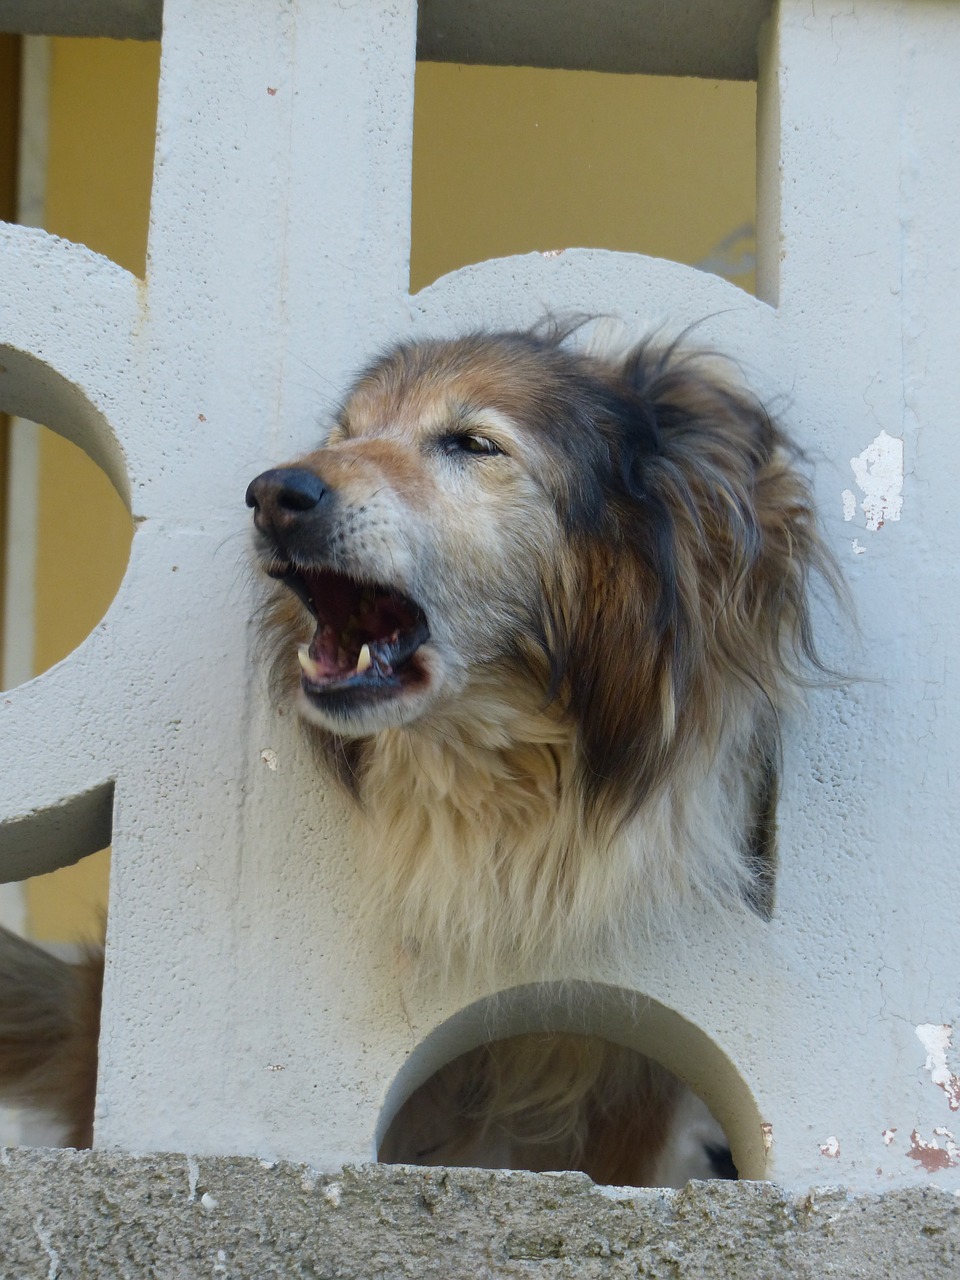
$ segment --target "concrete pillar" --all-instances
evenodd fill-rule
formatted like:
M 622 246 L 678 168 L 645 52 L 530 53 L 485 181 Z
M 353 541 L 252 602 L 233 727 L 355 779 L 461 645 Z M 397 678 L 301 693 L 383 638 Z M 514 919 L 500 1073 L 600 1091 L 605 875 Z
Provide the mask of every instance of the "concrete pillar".
M 762 299 L 679 264 L 584 249 L 478 264 L 408 297 L 409 182 L 416 11 L 414 1 L 167 0 L 148 271 L 142 282 L 83 249 L 16 226 L 0 233 L 0 395 L 4 407 L 70 434 L 108 468 L 138 521 L 127 577 L 106 619 L 69 660 L 2 699 L 8 760 L 0 796 L 0 867 L 9 880 L 70 861 L 114 838 L 97 1146 L 298 1159 L 327 1170 L 374 1156 L 376 1136 L 407 1092 L 439 1064 L 484 1037 L 534 1025 L 594 1029 L 653 1053 L 690 1080 L 725 1124 L 742 1171 L 799 1188 L 824 1179 L 866 1189 L 930 1179 L 960 1187 L 954 1117 L 960 1100 L 949 1030 L 960 1022 L 956 936 L 960 865 L 951 855 L 956 688 L 949 639 L 959 594 L 951 580 L 954 372 L 958 259 L 944 213 L 958 206 L 960 6 L 863 0 L 843 8 L 781 0 L 762 39 L 759 227 Z M 862 653 L 850 645 L 851 626 L 822 618 L 826 658 L 868 678 L 840 689 L 815 691 L 786 737 L 776 918 L 735 928 L 717 911 L 690 912 L 686 946 L 654 941 L 640 965 L 577 973 L 503 972 L 494 990 L 453 993 L 426 980 L 410 985 L 387 939 L 356 937 L 357 850 L 346 835 L 344 802 L 307 756 L 294 724 L 270 707 L 251 618 L 258 593 L 245 570 L 244 485 L 256 472 L 314 443 L 351 370 L 388 338 L 535 321 L 545 308 L 618 314 L 640 332 L 701 322 L 696 338 L 737 358 L 813 458 L 827 534 L 849 576 L 864 635 Z M 572 48 L 588 7 L 563 5 L 557 15 Z M 761 6 L 704 4 L 720 28 Z M 667 70 L 688 70 L 681 38 Z

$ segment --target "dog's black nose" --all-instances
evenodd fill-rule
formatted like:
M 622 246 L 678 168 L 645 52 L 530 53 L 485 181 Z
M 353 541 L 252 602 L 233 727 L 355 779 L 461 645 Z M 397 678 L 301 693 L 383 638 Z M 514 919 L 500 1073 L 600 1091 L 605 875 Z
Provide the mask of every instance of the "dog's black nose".
M 311 510 L 319 504 L 326 491 L 326 485 L 312 472 L 303 468 L 290 467 L 269 470 L 256 477 L 250 484 L 246 492 L 246 504 L 256 512 L 275 515 L 294 514 Z

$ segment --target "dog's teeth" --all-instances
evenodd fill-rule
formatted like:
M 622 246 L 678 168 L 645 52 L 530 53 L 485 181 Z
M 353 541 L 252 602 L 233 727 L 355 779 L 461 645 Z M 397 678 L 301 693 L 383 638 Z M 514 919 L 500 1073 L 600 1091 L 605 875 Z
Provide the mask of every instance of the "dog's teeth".
M 309 645 L 303 644 L 298 647 L 298 660 L 303 671 L 309 679 L 317 681 L 320 674 L 320 667 L 311 657 L 309 651 Z
M 365 643 L 361 648 L 357 660 L 356 669 L 358 673 L 362 673 L 369 669 L 372 665 L 372 658 L 369 645 Z

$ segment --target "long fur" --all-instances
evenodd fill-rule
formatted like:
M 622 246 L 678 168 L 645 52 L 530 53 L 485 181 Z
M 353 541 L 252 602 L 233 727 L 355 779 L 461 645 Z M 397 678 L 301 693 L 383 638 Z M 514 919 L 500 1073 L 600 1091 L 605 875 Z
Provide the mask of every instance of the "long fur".
M 279 533 L 267 500 L 256 510 L 265 565 L 320 566 L 396 588 L 423 609 L 431 636 L 417 654 L 417 679 L 401 698 L 359 716 L 331 714 L 298 694 L 309 733 L 356 796 L 371 922 L 452 969 L 489 976 L 518 964 L 576 966 L 633 945 L 654 917 L 668 921 L 678 902 L 705 896 L 767 912 L 772 890 L 771 814 L 780 716 L 816 662 L 806 594 L 811 571 L 833 579 L 796 451 L 754 397 L 711 360 L 675 346 L 642 345 L 613 359 L 572 350 L 561 331 L 536 330 L 398 346 L 367 369 L 350 392 L 326 446 L 293 464 L 323 485 L 322 520 L 312 510 Z M 267 611 L 279 687 L 294 694 L 300 682 L 295 653 L 317 625 L 295 597 L 284 591 Z M 461 432 L 494 442 L 503 452 L 451 458 L 448 443 Z
M 485 1044 L 447 1064 L 411 1095 L 392 1122 L 378 1153 L 381 1162 L 438 1165 L 464 1165 L 534 1170 L 580 1170 L 600 1183 L 642 1186 L 658 1182 L 658 1165 L 684 1091 L 680 1081 L 646 1057 L 594 1037 L 557 1034 L 527 1034 Z M 704 1177 L 710 1172 L 709 1164 L 703 1163 Z
M 380 1145 L 379 1160 L 394 1163 L 485 1166 L 540 1171 L 564 1169 L 582 1170 L 598 1182 L 622 1185 L 683 1185 L 689 1177 L 736 1177 L 722 1133 L 702 1105 L 666 1070 L 642 1055 L 594 1037 L 559 1034 L 520 1035 L 478 1047 L 441 1068 L 403 1104 Z M 43 1113 L 60 1128 L 64 1145 L 87 1148 L 92 1144 L 103 962 L 103 950 L 91 947 L 79 962 L 70 965 L 0 927 L 0 1099 Z
M 255 480 L 250 490 L 264 569 L 294 584 L 300 574 L 334 574 L 397 594 L 398 631 L 426 623 L 422 642 L 396 679 L 358 700 L 312 696 L 301 680 L 298 645 L 306 671 L 359 660 L 346 633 L 339 654 L 296 594 L 279 588 L 264 612 L 281 697 L 295 696 L 318 754 L 354 795 L 367 885 L 367 922 L 450 973 L 491 978 L 532 964 L 574 974 L 597 955 L 628 953 L 654 919 L 669 922 L 684 900 L 719 897 L 730 909 L 769 912 L 772 903 L 779 719 L 817 663 L 806 600 L 811 573 L 836 584 L 796 452 L 757 401 L 715 361 L 674 346 L 641 345 L 621 356 L 577 352 L 558 328 L 396 346 L 358 378 L 324 448 Z M 670 1131 L 717 1133 L 702 1107 L 668 1072 L 641 1056 L 597 1039 L 554 1034 L 521 1036 L 479 1047 L 444 1067 L 402 1106 L 382 1143 L 381 1159 L 584 1170 L 603 1182 L 670 1181 Z M 90 1140 L 102 958 L 69 967 L 0 932 L 0 1093 L 59 1112 L 77 1141 Z
M 64 1145 L 88 1148 L 92 1141 L 103 964 L 102 950 L 92 948 L 79 964 L 67 963 L 0 927 L 0 1099 L 44 1112 L 64 1128 Z

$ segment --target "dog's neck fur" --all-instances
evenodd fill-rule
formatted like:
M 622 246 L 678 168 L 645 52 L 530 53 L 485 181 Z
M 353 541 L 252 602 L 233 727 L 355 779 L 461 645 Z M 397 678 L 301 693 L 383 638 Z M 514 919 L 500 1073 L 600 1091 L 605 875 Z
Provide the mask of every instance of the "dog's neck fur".
M 637 814 L 626 822 L 613 810 L 588 820 L 577 754 L 576 727 L 556 705 L 545 707 L 535 688 L 504 688 L 502 681 L 473 689 L 428 724 L 384 731 L 369 744 L 360 792 L 370 905 L 380 922 L 392 922 L 402 940 L 426 959 L 442 955 L 450 968 L 472 978 L 503 977 L 504 966 L 557 965 L 569 973 L 614 949 L 633 948 L 655 916 L 660 923 L 692 889 L 738 901 L 744 891 L 745 757 L 730 740 L 649 797 Z

